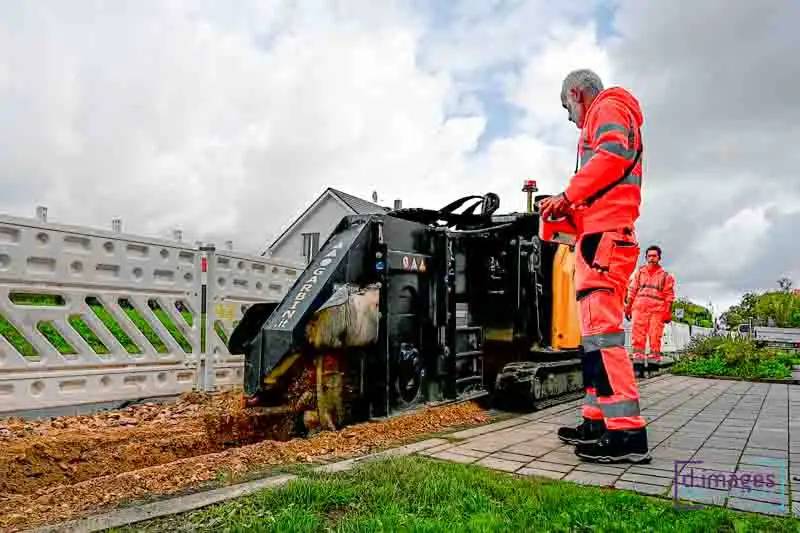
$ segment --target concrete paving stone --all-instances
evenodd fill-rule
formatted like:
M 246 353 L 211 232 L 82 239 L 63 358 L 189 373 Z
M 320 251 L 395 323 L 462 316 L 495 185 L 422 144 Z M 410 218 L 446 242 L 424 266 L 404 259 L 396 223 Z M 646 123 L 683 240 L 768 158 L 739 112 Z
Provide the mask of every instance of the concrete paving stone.
M 573 471 L 563 478 L 564 481 L 570 481 L 581 484 L 612 487 L 618 479 L 618 475 L 596 473 L 581 471 Z
M 546 429 L 538 422 L 527 421 L 523 424 L 507 428 L 492 432 L 475 438 L 493 438 L 519 441 L 544 435 L 550 432 L 550 429 Z
M 712 461 L 725 463 L 738 461 L 741 454 L 739 450 L 713 448 L 709 446 L 702 446 L 693 457 L 694 459 L 711 462 Z
M 751 434 L 751 439 L 765 440 L 779 442 L 786 446 L 790 443 L 788 432 L 761 428 L 754 426 L 753 430 Z
M 739 420 L 727 418 L 719 425 L 719 429 L 723 429 L 740 430 L 744 428 L 750 429 L 755 425 L 748 421 Z
M 429 456 L 442 451 L 455 447 L 455 443 L 447 443 L 417 452 L 418 454 L 423 455 Z
M 781 435 L 788 438 L 789 430 L 788 424 L 789 422 L 788 414 L 787 414 L 778 419 L 769 418 L 767 419 L 758 418 L 754 427 L 754 429 L 760 432 L 767 432 L 776 435 L 776 436 Z
M 721 431 L 737 431 L 744 435 L 749 435 L 755 425 L 755 424 L 748 422 L 737 423 L 740 421 L 738 421 L 727 419 L 721 423 L 717 429 Z
M 433 455 L 431 456 L 434 458 L 456 463 L 467 464 L 475 463 L 478 459 L 476 457 L 472 457 L 456 453 L 447 450 Z
M 652 485 L 648 483 L 639 483 L 635 481 L 628 481 L 620 478 L 614 485 L 614 488 L 624 490 L 628 490 L 651 496 L 664 496 L 668 489 L 662 485 Z
M 750 425 L 743 426 L 727 425 L 726 426 L 723 422 L 714 429 L 713 433 L 722 433 L 727 435 L 731 435 L 735 436 L 744 437 L 748 436 L 751 432 L 754 426 Z
M 687 424 L 680 428 L 675 434 L 700 435 L 709 435 L 718 428 L 718 424 L 709 424 L 697 425 Z
M 627 472 L 646 475 L 651 475 L 657 477 L 665 477 L 671 479 L 675 477 L 674 462 L 658 462 L 655 458 L 651 463 L 644 465 L 634 465 L 628 468 Z
M 552 424 L 559 426 L 568 425 L 576 425 L 582 422 L 582 417 L 578 416 L 574 413 L 569 413 L 545 418 L 536 422 L 544 422 Z
M 560 472 L 565 473 L 569 472 L 575 468 L 575 465 L 571 465 L 558 463 L 554 463 L 540 460 L 536 460 L 524 465 L 528 468 L 534 468 L 542 470 L 548 470 Z
M 758 513 L 779 516 L 785 516 L 789 514 L 789 505 L 778 505 L 757 501 L 733 497 L 728 499 L 726 506 L 727 507 L 734 510 L 741 511 Z
M 671 436 L 663 442 L 663 446 L 667 447 L 685 449 L 696 449 L 703 445 L 707 440 L 702 438 L 699 439 L 695 438 L 691 438 Z
M 564 447 L 563 443 L 543 442 L 536 440 L 532 440 L 521 443 L 518 443 L 503 450 L 505 452 L 526 455 L 533 457 L 539 457 L 558 449 Z
M 551 471 L 545 470 L 541 470 L 536 468 L 524 467 L 515 472 L 517 475 L 526 476 L 543 477 L 553 479 L 562 479 L 566 474 L 562 472 Z
M 772 480 L 766 476 L 760 479 L 755 479 L 751 476 L 743 481 L 741 477 L 738 480 L 738 485 L 744 487 L 749 487 L 753 490 L 757 490 L 769 493 L 780 494 L 791 495 L 790 481 L 780 476 L 775 476 Z M 774 479 L 774 484 L 770 485 L 770 484 Z
M 541 432 L 541 434 L 545 434 L 551 432 L 557 432 L 559 428 L 564 426 L 561 424 L 557 424 L 546 422 L 537 421 L 529 425 L 533 429 Z
M 576 465 L 584 461 L 572 453 L 572 451 L 568 452 L 557 451 L 555 452 L 551 452 L 539 458 L 539 460 L 554 463 L 569 465 Z
M 773 479 L 780 479 L 789 478 L 790 474 L 787 468 L 783 464 L 775 465 L 751 465 L 744 463 L 740 463 L 737 468 L 737 472 L 748 473 L 755 475 L 771 475 Z
M 460 439 L 465 439 L 477 436 L 518 425 L 529 422 L 528 420 L 521 418 L 512 418 L 514 419 L 505 420 L 479 427 L 463 430 L 449 435 L 449 437 Z
M 756 447 L 748 445 L 744 450 L 744 455 L 752 455 L 785 459 L 789 457 L 788 450 L 784 449 L 779 449 L 779 450 Z
M 549 416 L 549 413 L 544 411 L 540 411 L 538 412 L 530 413 L 522 415 L 520 416 L 523 418 L 530 421 L 535 421 L 540 420 Z
M 711 430 L 705 431 L 707 430 L 686 429 L 685 427 L 673 433 L 673 438 L 683 439 L 690 440 L 696 440 L 702 442 L 712 434 Z
M 732 487 L 729 491 L 729 496 L 739 498 L 759 501 L 776 504 L 788 505 L 790 501 L 790 492 L 777 492 L 764 491 L 752 489 L 748 490 L 742 487 Z
M 509 433 L 501 432 L 497 432 L 475 437 L 463 442 L 460 446 L 478 451 L 484 451 L 489 453 L 501 450 L 515 444 L 535 438 L 536 434 L 528 432 Z
M 715 448 L 738 450 L 743 450 L 746 445 L 746 441 L 743 439 L 736 439 L 713 437 L 712 435 L 703 445 L 708 446 Z
M 677 495 L 679 500 L 686 500 L 691 502 L 695 502 L 716 505 L 723 505 L 727 497 L 727 491 L 710 489 L 699 487 L 689 487 L 679 484 L 677 488 Z M 675 490 L 671 488 L 670 491 Z
M 463 445 L 460 445 L 449 449 L 450 452 L 471 457 L 482 458 L 490 454 L 488 452 L 471 449 Z
M 626 472 L 620 476 L 620 480 L 659 486 L 665 488 L 669 486 L 673 483 L 674 479 L 671 477 L 669 478 Z
M 784 459 L 751 455 L 743 455 L 738 462 L 743 465 L 758 466 L 777 467 L 785 469 L 788 469 L 789 464 L 788 459 Z
M 511 461 L 495 458 L 492 455 L 479 460 L 476 464 L 496 470 L 508 472 L 513 472 L 525 466 L 524 462 Z
M 428 449 L 431 449 L 445 445 L 450 444 L 450 443 L 447 439 L 437 438 L 428 439 L 408 444 L 403 446 L 404 449 L 406 449 L 412 453 Z
M 502 450 L 511 444 L 501 440 L 493 439 L 485 439 L 483 440 L 474 440 L 465 442 L 459 446 L 461 449 L 467 448 L 476 451 L 485 452 L 484 455 Z
M 676 460 L 687 461 L 694 455 L 694 451 L 665 446 L 663 443 L 651 450 L 651 455 L 655 458 L 663 459 L 672 462 Z
M 715 428 L 719 426 L 724 418 L 716 418 L 712 419 L 701 419 L 703 422 L 713 426 L 713 428 Z M 685 425 L 682 427 L 686 427 Z M 697 420 L 697 418 L 694 419 Z
M 535 458 L 535 456 L 506 452 L 496 452 L 492 454 L 491 453 L 491 457 L 505 460 L 521 462 L 526 463 L 533 461 Z
M 780 443 L 772 441 L 765 441 L 753 440 L 751 439 L 748 443 L 748 445 L 759 448 L 777 450 L 787 450 L 785 442 L 784 443 Z
M 678 468 L 680 472 L 684 472 L 690 469 L 694 470 L 695 472 L 704 473 L 719 472 L 732 473 L 737 470 L 738 466 L 735 462 L 724 463 L 720 462 L 710 462 L 704 461 L 701 463 L 691 463 Z
M 585 462 L 575 466 L 575 470 L 607 474 L 622 475 L 631 466 L 627 465 L 599 464 Z

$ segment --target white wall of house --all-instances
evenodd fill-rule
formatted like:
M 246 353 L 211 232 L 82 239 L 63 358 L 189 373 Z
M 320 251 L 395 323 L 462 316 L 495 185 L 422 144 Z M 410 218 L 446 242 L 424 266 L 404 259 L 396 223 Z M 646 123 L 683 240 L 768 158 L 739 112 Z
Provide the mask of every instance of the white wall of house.
M 270 257 L 306 264 L 307 259 L 304 255 L 304 234 L 308 233 L 312 234 L 319 233 L 318 244 L 321 247 L 343 217 L 354 213 L 340 202 L 331 196 L 327 196 L 314 210 L 306 214 L 306 216 L 298 225 L 291 229 L 289 234 L 274 248 L 269 253 Z

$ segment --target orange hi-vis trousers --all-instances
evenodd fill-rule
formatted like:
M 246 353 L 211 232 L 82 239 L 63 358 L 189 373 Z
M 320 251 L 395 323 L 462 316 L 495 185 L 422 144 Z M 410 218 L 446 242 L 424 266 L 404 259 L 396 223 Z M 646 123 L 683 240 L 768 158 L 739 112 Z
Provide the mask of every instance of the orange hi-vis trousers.
M 575 283 L 580 315 L 583 353 L 583 376 L 586 393 L 582 414 L 585 418 L 597 421 L 604 420 L 608 430 L 628 430 L 644 428 L 646 424 L 639 411 L 639 394 L 632 363 L 625 349 L 625 333 L 622 326 L 626 285 L 636 266 L 639 254 L 639 246 L 632 229 L 581 235 L 576 244 L 576 260 Z
M 643 360 L 647 359 L 655 361 L 662 361 L 661 348 L 662 338 L 665 326 L 663 318 L 663 313 L 650 310 L 641 310 L 635 309 L 632 314 L 632 356 L 634 360 Z M 649 346 L 650 352 L 649 356 L 645 356 L 647 343 Z

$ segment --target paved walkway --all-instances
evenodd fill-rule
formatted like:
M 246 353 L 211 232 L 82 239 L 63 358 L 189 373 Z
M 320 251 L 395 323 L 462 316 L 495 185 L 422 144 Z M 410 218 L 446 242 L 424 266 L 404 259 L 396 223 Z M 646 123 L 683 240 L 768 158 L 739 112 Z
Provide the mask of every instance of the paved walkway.
M 676 494 L 687 503 L 723 505 L 733 509 L 779 515 L 800 514 L 800 386 L 714 380 L 673 376 L 662 376 L 644 382 L 641 387 L 643 413 L 648 421 L 653 460 L 649 465 L 604 465 L 585 463 L 574 455 L 572 446 L 565 446 L 555 437 L 558 427 L 578 421 L 580 402 L 574 402 L 516 418 L 452 434 L 450 442 L 417 453 L 455 462 L 473 463 L 508 472 L 632 490 L 646 494 L 674 498 Z M 792 485 L 792 474 L 799 476 Z

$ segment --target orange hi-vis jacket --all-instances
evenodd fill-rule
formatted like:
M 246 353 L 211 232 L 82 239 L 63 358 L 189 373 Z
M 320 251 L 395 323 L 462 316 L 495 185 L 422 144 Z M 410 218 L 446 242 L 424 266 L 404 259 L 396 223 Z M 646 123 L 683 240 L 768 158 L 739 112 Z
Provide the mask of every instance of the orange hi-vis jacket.
M 675 298 L 674 287 L 674 277 L 659 266 L 654 268 L 649 265 L 644 265 L 636 273 L 630 283 L 626 301 L 625 315 L 630 315 L 634 312 L 638 314 L 643 313 L 658 316 L 663 321 L 671 321 L 671 307 Z
M 614 87 L 602 90 L 587 110 L 579 141 L 578 152 L 579 166 L 564 193 L 573 210 L 573 220 L 580 235 L 627 228 L 632 229 L 640 214 L 642 167 L 641 157 L 642 143 L 640 128 L 643 123 L 643 116 L 639 103 L 634 96 L 623 88 Z

